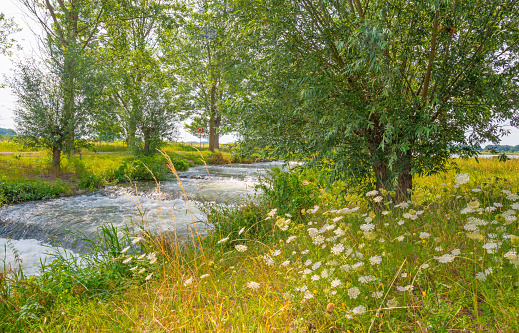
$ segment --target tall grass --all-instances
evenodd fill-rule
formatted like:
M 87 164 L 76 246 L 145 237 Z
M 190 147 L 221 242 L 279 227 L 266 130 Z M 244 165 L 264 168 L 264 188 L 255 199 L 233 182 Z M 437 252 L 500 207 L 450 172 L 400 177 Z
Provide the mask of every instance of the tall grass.
M 518 247 L 519 239 L 517 212 L 519 206 L 517 162 L 511 161 L 501 164 L 484 160 L 474 172 L 465 172 L 476 165 L 471 161 L 460 161 L 461 173 L 453 171 L 443 175 L 415 179 L 415 191 L 410 202 L 396 203 L 387 200 L 383 191 L 372 191 L 363 197 L 339 202 L 313 179 L 298 177 L 288 179 L 291 190 L 278 198 L 271 196 L 268 202 L 256 202 L 256 206 L 216 211 L 212 218 L 216 227 L 210 237 L 202 238 L 194 227 L 191 242 L 181 244 L 175 233 L 158 235 L 143 229 L 143 248 L 133 254 L 117 247 L 111 255 L 112 263 L 130 274 L 116 276 L 125 288 L 108 287 L 104 296 L 91 295 L 76 302 L 64 299 L 36 310 L 38 317 L 20 319 L 26 330 L 52 332 L 69 331 L 246 332 L 513 332 L 519 331 Z M 16 296 L 6 296 L 6 304 L 12 304 L 4 313 L 19 318 L 25 304 L 30 308 L 30 302 L 16 302 Z M 291 194 L 300 205 L 282 207 Z M 298 201 L 298 196 L 314 194 L 315 202 Z M 42 287 L 51 282 L 35 278 Z M 272 192 L 280 184 L 288 183 L 273 181 Z M 107 274 L 104 268 L 96 276 Z M 173 163 L 167 163 L 175 174 Z

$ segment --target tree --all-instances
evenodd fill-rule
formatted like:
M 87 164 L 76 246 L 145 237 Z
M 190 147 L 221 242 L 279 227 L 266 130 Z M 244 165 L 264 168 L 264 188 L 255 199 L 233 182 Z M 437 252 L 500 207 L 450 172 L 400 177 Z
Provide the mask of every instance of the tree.
M 202 0 L 189 2 L 189 10 L 184 11 L 182 25 L 174 25 L 161 30 L 161 44 L 164 55 L 164 62 L 170 71 L 175 74 L 178 79 L 178 97 L 177 104 L 184 110 L 186 118 L 195 116 L 199 119 L 208 119 L 209 150 L 219 149 L 219 136 L 225 132 L 225 104 L 235 96 L 235 91 L 244 76 L 237 70 L 238 64 L 247 62 L 247 54 L 234 47 L 230 24 L 230 8 L 223 2 Z
M 12 34 L 19 31 L 18 27 L 12 19 L 6 18 L 4 14 L 0 12 L 0 54 L 10 54 L 11 50 L 15 44 L 15 40 L 9 37 Z
M 52 166 L 59 171 L 61 152 L 74 150 L 77 141 L 77 135 L 87 128 L 80 125 L 88 119 L 86 105 L 93 102 L 92 98 L 96 93 L 85 91 L 94 87 L 90 84 L 98 80 L 87 82 L 95 71 L 92 67 L 92 62 L 88 60 L 88 48 L 95 44 L 99 29 L 100 19 L 104 9 L 102 1 L 83 0 L 57 1 L 47 0 L 43 3 L 35 0 L 21 0 L 22 4 L 32 17 L 38 21 L 45 33 L 42 45 L 47 57 L 47 73 L 42 69 L 34 68 L 34 64 L 22 64 L 18 73 L 19 77 L 13 82 L 19 102 L 17 124 L 22 134 L 30 138 L 32 142 L 42 142 L 53 149 Z M 46 114 L 50 117 L 46 122 L 43 118 Z M 38 134 L 38 126 L 40 126 L 42 133 Z M 36 105 L 38 100 L 42 102 L 41 106 Z M 41 123 L 34 122 L 39 119 Z
M 74 81 L 74 108 L 68 108 L 68 92 L 63 86 L 63 78 L 71 68 L 65 67 L 57 55 L 53 55 L 51 59 L 42 64 L 31 62 L 20 63 L 15 71 L 15 75 L 10 85 L 17 98 L 17 106 L 14 111 L 18 132 L 18 137 L 30 145 L 39 145 L 52 150 L 52 166 L 54 170 L 59 171 L 60 165 L 61 152 L 66 150 L 71 137 L 76 139 L 86 132 L 90 120 L 91 120 L 89 111 L 100 94 L 96 74 L 90 67 L 87 59 L 80 59 L 78 54 L 75 59 L 75 74 L 84 79 Z
M 243 39 L 251 40 L 251 51 L 255 54 L 257 75 L 249 78 L 246 94 L 234 104 L 235 115 L 242 134 L 256 145 L 274 147 L 279 154 L 297 153 L 330 164 L 334 170 L 333 177 L 347 179 L 351 185 L 367 184 L 378 189 L 395 190 L 394 199 L 400 201 L 409 198 L 413 174 L 433 173 L 444 169 L 452 154 L 470 156 L 476 153 L 475 147 L 487 140 L 497 142 L 504 131 L 498 125 L 509 119 L 514 127 L 519 124 L 517 83 L 519 43 L 519 5 L 516 1 L 458 0 L 404 1 L 400 0 L 384 1 L 328 1 L 324 0 L 282 1 L 265 0 L 252 2 L 238 0 L 233 3 L 239 7 L 238 18 L 246 27 L 243 31 Z
M 175 79 L 164 72 L 161 67 L 158 59 L 157 40 L 157 30 L 163 18 L 163 12 L 166 8 L 160 1 L 152 0 L 141 0 L 137 1 L 113 1 L 105 21 L 106 34 L 99 57 L 108 67 L 112 74 L 112 81 L 107 92 L 113 107 L 106 120 L 109 120 L 110 128 L 120 133 L 130 147 L 137 148 L 136 138 L 140 135 L 144 141 L 143 154 L 148 155 L 153 151 L 154 144 L 171 135 L 175 128 L 172 124 L 174 120 L 176 111 L 171 102 Z

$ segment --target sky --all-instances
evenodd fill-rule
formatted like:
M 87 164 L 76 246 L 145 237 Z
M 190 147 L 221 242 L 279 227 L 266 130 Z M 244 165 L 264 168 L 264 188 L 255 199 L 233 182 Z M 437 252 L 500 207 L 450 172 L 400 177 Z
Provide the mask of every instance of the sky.
M 13 35 L 22 48 L 21 50 L 15 50 L 11 57 L 0 54 L 0 82 L 6 83 L 6 77 L 12 76 L 13 60 L 18 59 L 23 59 L 27 57 L 38 57 L 38 42 L 33 31 L 41 34 L 41 30 L 36 22 L 24 15 L 22 10 L 17 3 L 17 1 L 11 0 L 2 0 L 2 5 L 0 8 L 0 12 L 4 13 L 6 17 L 12 17 L 22 30 L 22 31 Z M 14 118 L 13 110 L 15 103 L 15 98 L 11 91 L 8 87 L 0 88 L 0 127 L 16 129 Z M 505 128 L 510 130 L 510 134 L 502 138 L 500 144 L 505 145 L 519 145 L 519 129 L 517 128 L 505 125 Z M 198 141 L 198 138 L 182 130 L 181 131 L 179 140 L 186 142 L 189 141 Z M 237 139 L 231 135 L 223 135 L 220 139 L 220 143 L 228 143 L 233 142 Z

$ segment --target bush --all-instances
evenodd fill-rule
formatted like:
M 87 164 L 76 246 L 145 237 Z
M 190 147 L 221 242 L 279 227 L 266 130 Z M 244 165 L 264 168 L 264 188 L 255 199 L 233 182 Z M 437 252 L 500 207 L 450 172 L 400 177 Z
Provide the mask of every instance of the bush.
M 129 177 L 129 179 L 133 181 L 142 180 L 153 180 L 153 176 L 154 177 L 159 180 L 167 179 L 168 172 L 167 168 L 163 162 L 158 162 L 157 160 L 150 157 L 143 157 L 136 159 L 123 161 L 119 168 L 114 171 L 114 177 L 120 181 L 127 181 Z
M 306 180 L 303 174 L 296 172 L 285 172 L 279 168 L 273 168 L 264 180 L 266 182 L 258 186 L 263 192 L 262 196 L 269 207 L 278 207 L 278 215 L 290 214 L 294 216 L 299 216 L 302 209 L 308 209 L 320 203 L 319 198 L 321 194 L 318 187 L 312 183 L 302 184 Z
M 52 183 L 48 183 L 41 180 L 32 180 L 22 179 L 18 181 L 9 181 L 0 179 L 0 206 L 4 204 L 8 204 L 41 199 L 57 197 L 60 193 L 69 191 L 69 188 L 65 182 L 58 180 Z
M 231 161 L 227 158 L 224 156 L 222 152 L 215 152 L 210 158 L 209 160 L 210 164 L 220 165 L 227 164 L 231 164 Z

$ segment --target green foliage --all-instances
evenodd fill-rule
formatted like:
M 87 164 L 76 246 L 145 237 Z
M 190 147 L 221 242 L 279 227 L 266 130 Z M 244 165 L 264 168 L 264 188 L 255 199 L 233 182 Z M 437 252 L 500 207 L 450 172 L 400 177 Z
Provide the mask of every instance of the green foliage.
M 130 180 L 134 181 L 137 180 L 153 180 L 153 176 L 157 179 L 165 179 L 168 171 L 164 163 L 158 163 L 151 158 L 147 157 L 143 157 L 138 159 L 127 160 L 123 161 L 119 168 L 115 170 L 114 174 L 115 178 L 122 182 Z
M 285 172 L 279 168 L 273 168 L 268 176 L 264 180 L 265 182 L 257 186 L 262 190 L 262 197 L 269 207 L 277 207 L 280 217 L 287 213 L 295 217 L 300 215 L 302 209 L 307 209 L 320 204 L 320 192 L 318 187 L 314 184 L 303 185 L 304 180 L 308 181 L 304 175 L 298 172 Z
M 11 302 L 0 302 L 0 315 L 3 319 L 0 323 L 0 332 L 11 332 L 26 331 L 27 327 L 40 320 L 48 313 L 54 311 L 62 311 L 61 308 L 65 306 L 77 306 L 88 299 L 105 300 L 115 293 L 120 292 L 133 284 L 138 284 L 143 281 L 134 279 L 129 266 L 122 263 L 123 253 L 124 248 L 131 245 L 128 228 L 118 228 L 109 224 L 99 228 L 99 237 L 95 240 L 83 239 L 91 244 L 90 252 L 78 255 L 62 249 L 51 252 L 51 263 L 42 263 L 41 275 L 17 279 L 8 282 L 3 281 L 0 287 L 0 292 Z M 136 253 L 144 249 L 138 246 L 133 246 Z
M 207 203 L 202 207 L 208 218 L 207 222 L 214 227 L 213 232 L 204 241 L 207 245 L 215 246 L 218 241 L 225 238 L 229 238 L 226 241 L 219 243 L 226 247 L 241 244 L 246 240 L 259 240 L 263 241 L 272 240 L 275 220 L 265 220 L 265 217 L 268 212 L 266 206 L 250 202 L 238 207 L 218 205 Z
M 399 201 L 409 199 L 407 189 L 412 187 L 413 176 L 444 171 L 452 153 L 475 156 L 478 145 L 486 141 L 498 142 L 502 131 L 500 123 L 519 124 L 518 101 L 519 91 L 515 82 L 519 67 L 515 60 L 519 52 L 519 22 L 516 4 L 512 2 L 479 0 L 470 2 L 450 1 L 359 1 L 325 2 L 313 0 L 305 1 L 236 1 L 231 2 L 237 10 L 235 26 L 242 26 L 239 43 L 258 58 L 250 64 L 255 69 L 243 84 L 248 93 L 232 102 L 229 108 L 244 140 L 252 146 L 271 148 L 276 155 L 286 159 L 293 154 L 304 160 L 319 159 L 336 164 L 336 179 L 350 178 L 360 185 L 371 183 L 371 188 L 395 190 Z
M 42 180 L 30 179 L 21 179 L 17 181 L 6 180 L 5 178 L 0 178 L 0 206 L 6 204 L 17 203 L 26 201 L 57 197 L 61 193 L 67 193 L 70 189 L 66 183 L 58 179 L 53 182 L 46 182 Z
M 214 152 L 216 153 L 212 154 L 209 160 L 209 164 L 221 165 L 225 164 L 229 164 L 232 162 L 225 156 L 224 156 L 222 152 Z

